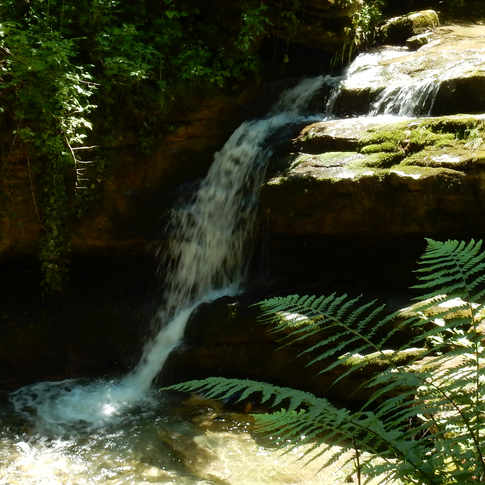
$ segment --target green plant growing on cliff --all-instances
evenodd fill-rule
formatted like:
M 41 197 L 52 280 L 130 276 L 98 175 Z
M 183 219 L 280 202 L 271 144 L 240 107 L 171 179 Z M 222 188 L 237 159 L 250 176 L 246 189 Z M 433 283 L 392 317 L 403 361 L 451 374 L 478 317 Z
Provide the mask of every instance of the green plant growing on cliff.
M 419 261 L 417 288 L 425 291 L 411 312 L 384 314 L 384 306 L 374 301 L 362 304 L 360 297 L 352 298 L 346 295 L 312 296 L 291 296 L 266 300 L 257 304 L 261 311 L 261 321 L 280 337 L 283 345 L 307 344 L 303 354 L 311 356 L 310 366 L 320 368 L 319 373 L 341 371 L 334 384 L 364 369 L 376 359 L 389 364 L 366 379 L 361 389 L 370 392 L 370 397 L 357 409 L 351 410 L 336 406 L 324 398 L 305 392 L 250 380 L 211 378 L 186 382 L 169 387 L 174 390 L 197 392 L 211 398 L 229 398 L 235 396 L 241 401 L 254 394 L 277 411 L 264 414 L 254 414 L 257 429 L 295 444 L 309 443 L 310 447 L 303 459 L 311 461 L 336 444 L 344 446 L 331 454 L 328 464 L 338 459 L 346 448 L 358 450 L 358 476 L 379 477 L 382 483 L 396 479 L 408 483 L 436 485 L 484 483 L 485 477 L 485 350 L 480 325 L 484 309 L 485 287 L 485 253 L 480 242 L 438 241 L 428 240 L 426 251 Z M 396 348 L 395 337 L 405 331 L 406 343 Z M 411 358 L 396 365 L 395 356 L 407 352 Z
M 352 18 L 352 25 L 346 29 L 346 34 L 347 40 L 338 54 L 334 58 L 334 63 L 343 65 L 349 62 L 355 54 L 370 46 L 375 40 L 378 32 L 377 27 L 381 22 L 383 17 L 382 10 L 385 4 L 385 0 L 365 0 L 360 8 L 358 8 Z
M 74 151 L 83 144 L 91 125 L 88 119 L 89 112 L 94 108 L 89 99 L 93 94 L 95 87 L 87 66 L 77 66 L 73 61 L 77 51 L 74 42 L 47 28 L 47 19 L 42 17 L 31 23 L 30 30 L 15 22 L 2 23 L 0 46 L 8 54 L 2 65 L 3 95 L 16 97 L 11 106 L 10 115 L 14 121 L 13 134 L 26 148 L 29 166 L 40 190 L 34 195 L 36 204 L 39 208 L 43 234 L 40 244 L 40 258 L 44 288 L 47 292 L 58 291 L 63 287 L 69 259 L 69 241 L 68 232 L 70 199 L 74 196 L 68 188 L 72 185 L 69 180 L 74 177 L 76 187 L 81 186 L 80 175 L 82 171 Z

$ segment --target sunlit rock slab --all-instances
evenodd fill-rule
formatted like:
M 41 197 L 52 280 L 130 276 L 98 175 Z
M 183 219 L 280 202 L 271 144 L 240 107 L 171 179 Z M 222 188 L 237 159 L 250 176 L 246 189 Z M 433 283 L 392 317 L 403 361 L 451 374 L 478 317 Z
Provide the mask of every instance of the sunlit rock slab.
M 361 54 L 350 66 L 342 82 L 340 91 L 334 102 L 333 111 L 338 115 L 386 112 L 386 107 L 382 100 L 387 94 L 400 89 L 409 91 L 411 97 L 426 95 L 428 100 L 423 102 L 423 114 L 479 113 L 485 111 L 485 25 L 453 25 L 438 27 L 429 37 L 429 42 L 415 51 L 402 47 L 381 47 L 372 52 Z M 399 112 L 400 107 L 394 106 L 392 112 Z
M 458 234 L 485 232 L 485 223 L 482 216 L 485 203 L 485 122 L 483 116 L 455 115 L 455 116 L 414 119 L 398 119 L 392 124 L 389 118 L 367 120 L 363 118 L 317 123 L 304 128 L 294 142 L 297 152 L 293 154 L 288 168 L 268 180 L 262 189 L 261 204 L 270 232 L 290 235 L 361 236 L 394 236 Z

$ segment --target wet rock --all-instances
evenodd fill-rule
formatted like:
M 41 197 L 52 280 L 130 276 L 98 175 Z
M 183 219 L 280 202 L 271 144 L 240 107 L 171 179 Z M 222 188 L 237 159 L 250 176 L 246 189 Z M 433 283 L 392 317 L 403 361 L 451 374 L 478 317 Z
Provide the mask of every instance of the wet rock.
M 411 37 L 406 40 L 405 45 L 411 50 L 416 50 L 424 45 L 429 43 L 431 40 L 431 33 L 429 32 L 425 32 Z
M 452 25 L 436 28 L 429 38 L 429 42 L 413 52 L 404 47 L 380 48 L 370 54 L 364 54 L 354 62 L 341 84 L 341 90 L 334 101 L 333 112 L 337 116 L 386 113 L 408 115 L 409 106 L 423 98 L 421 106 L 416 106 L 414 112 L 423 115 L 435 115 L 461 113 L 479 113 L 485 111 L 485 25 Z M 393 105 L 386 104 L 390 95 L 394 96 L 400 90 L 402 94 L 398 101 Z
M 465 77 L 454 79 L 445 79 L 440 85 L 436 96 L 433 110 L 433 114 L 438 115 L 453 113 L 479 113 L 485 111 L 485 69 L 481 68 Z
M 244 296 L 238 298 L 226 297 L 204 305 L 191 316 L 185 334 L 183 343 L 173 350 L 163 368 L 159 380 L 164 386 L 187 380 L 215 376 L 246 378 L 304 390 L 342 402 L 359 402 L 367 396 L 366 391 L 361 388 L 360 384 L 369 377 L 369 372 L 384 368 L 388 363 L 371 358 L 362 371 L 356 372 L 333 386 L 333 381 L 348 369 L 344 366 L 320 375 L 319 370 L 330 364 L 330 361 L 320 361 L 317 365 L 308 366 L 309 362 L 319 353 L 312 352 L 302 355 L 302 351 L 318 341 L 314 339 L 305 339 L 304 343 L 281 344 L 283 336 L 270 333 L 270 326 L 263 325 L 257 320 L 258 312 L 251 304 L 255 301 Z M 396 361 L 409 359 L 409 354 L 396 356 Z M 323 332 L 317 338 L 323 339 Z M 396 340 L 394 344 L 403 343 Z M 357 392 L 349 392 L 350 388 Z
M 380 29 L 382 37 L 385 43 L 396 44 L 402 44 L 409 38 L 433 29 L 439 25 L 439 19 L 437 13 L 433 10 L 424 10 L 406 15 L 389 19 Z
M 360 118 L 350 118 L 338 120 L 333 120 L 322 123 L 315 123 L 305 126 L 294 140 L 294 146 L 299 152 L 309 154 L 319 154 L 327 152 L 348 151 L 356 150 L 359 144 L 359 140 L 367 130 L 377 127 L 384 127 L 388 122 L 386 118 L 378 117 L 373 118 L 365 117 Z

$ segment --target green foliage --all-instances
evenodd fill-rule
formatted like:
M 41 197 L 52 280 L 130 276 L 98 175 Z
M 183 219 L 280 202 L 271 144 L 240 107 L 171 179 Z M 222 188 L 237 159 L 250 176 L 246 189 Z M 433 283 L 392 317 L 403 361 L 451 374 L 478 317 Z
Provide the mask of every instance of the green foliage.
M 375 41 L 377 34 L 377 28 L 383 18 L 382 9 L 385 5 L 385 0 L 364 0 L 362 7 L 358 8 L 352 18 L 352 25 L 347 30 L 347 40 L 344 44 L 342 50 L 334 57 L 334 63 L 344 64 L 350 61 L 354 55 L 365 48 L 369 47 Z
M 417 288 L 424 292 L 410 312 L 385 314 L 383 306 L 374 301 L 362 303 L 360 297 L 352 298 L 346 295 L 312 296 L 291 296 L 266 300 L 259 303 L 262 322 L 271 326 L 271 330 L 281 337 L 283 345 L 308 342 L 305 352 L 315 356 L 308 365 L 318 368 L 320 373 L 340 371 L 339 381 L 362 369 L 371 356 L 389 364 L 369 377 L 361 386 L 371 391 L 371 397 L 357 410 L 350 410 L 332 405 L 326 399 L 304 392 L 258 382 L 234 379 L 212 378 L 173 385 L 170 389 L 198 392 L 213 398 L 229 398 L 235 395 L 242 400 L 255 393 L 262 396 L 262 401 L 283 408 L 272 413 L 254 415 L 257 429 L 297 444 L 306 442 L 312 445 L 305 459 L 311 460 L 336 444 L 367 451 L 370 455 L 360 455 L 359 468 L 368 478 L 379 476 L 383 481 L 398 479 L 406 483 L 429 484 L 477 484 L 485 481 L 485 398 L 485 350 L 479 326 L 483 316 L 485 291 L 485 254 L 482 250 L 482 242 L 436 241 L 428 240 L 427 248 L 419 263 Z M 417 347 L 421 349 L 408 360 L 396 361 L 395 354 Z M 397 349 L 392 347 L 393 337 L 404 332 L 408 336 L 406 344 Z M 344 452 L 339 449 L 329 458 L 330 463 Z
M 69 217 L 69 184 L 70 172 L 76 176 L 75 163 L 69 147 L 83 144 L 91 125 L 87 117 L 94 107 L 89 100 L 95 88 L 88 66 L 76 65 L 74 61 L 77 51 L 73 40 L 64 38 L 61 33 L 49 29 L 48 17 L 36 15 L 29 18 L 28 29 L 22 23 L 11 21 L 1 25 L 0 48 L 9 53 L 1 66 L 3 84 L 2 95 L 10 102 L 6 106 L 13 125 L 12 134 L 26 146 L 40 189 L 38 196 L 42 213 L 43 237 L 41 241 L 39 254 L 44 280 L 44 288 L 47 292 L 58 291 L 63 287 L 69 255 L 69 238 L 67 232 L 67 224 Z
M 63 286 L 69 263 L 71 230 L 78 215 L 84 213 L 88 202 L 97 200 L 103 181 L 107 163 L 90 152 L 79 150 L 87 145 L 108 145 L 121 138 L 127 126 L 137 139 L 143 152 L 150 152 L 160 129 L 160 121 L 168 111 L 181 85 L 209 84 L 219 87 L 236 82 L 257 71 L 259 67 L 254 48 L 267 31 L 269 23 L 265 5 L 255 0 L 233 10 L 230 36 L 221 12 L 192 0 L 176 0 L 123 2 L 119 0 L 6 0 L 0 3 L 0 94 L 2 101 L 0 112 L 10 130 L 13 144 L 22 143 L 32 169 L 34 194 L 44 230 L 39 252 L 46 292 L 59 291 Z M 87 159 L 97 161 L 93 166 L 83 163 Z M 96 134 L 89 133 L 96 123 Z M 126 116 L 120 117 L 122 104 Z

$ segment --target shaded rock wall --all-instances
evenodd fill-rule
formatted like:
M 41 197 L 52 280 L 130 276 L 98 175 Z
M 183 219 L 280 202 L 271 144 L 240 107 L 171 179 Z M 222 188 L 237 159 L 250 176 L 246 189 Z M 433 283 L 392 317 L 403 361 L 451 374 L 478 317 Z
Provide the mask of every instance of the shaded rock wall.
M 155 153 L 146 154 L 128 132 L 111 147 L 102 147 L 110 168 L 101 192 L 100 199 L 85 217 L 72 223 L 72 242 L 74 252 L 125 250 L 143 253 L 151 244 L 161 238 L 163 214 L 169 209 L 177 194 L 176 189 L 181 183 L 196 179 L 205 173 L 212 160 L 213 153 L 221 146 L 232 131 L 247 116 L 248 108 L 255 98 L 254 90 L 249 89 L 236 96 L 220 95 L 203 99 L 196 95 L 192 100 L 190 111 L 180 111 L 172 120 L 173 130 L 157 140 Z M 0 166 L 1 173 L 0 184 L 0 260 L 24 254 L 35 254 L 40 234 L 42 229 L 37 198 L 41 188 L 30 168 L 30 164 L 27 153 L 19 146 L 12 150 L 7 150 Z
M 151 333 L 151 318 L 157 307 L 158 282 L 154 276 L 151 259 L 138 256 L 129 258 L 125 254 L 122 259 L 117 255 L 97 257 L 91 255 L 74 259 L 69 287 L 61 298 L 45 299 L 39 294 L 38 279 L 38 269 L 35 260 L 17 259 L 4 264 L 0 288 L 1 297 L 0 318 L 0 389 L 11 389 L 40 380 L 55 380 L 76 377 L 99 377 L 105 375 L 120 375 L 132 368 L 141 354 L 143 343 Z

